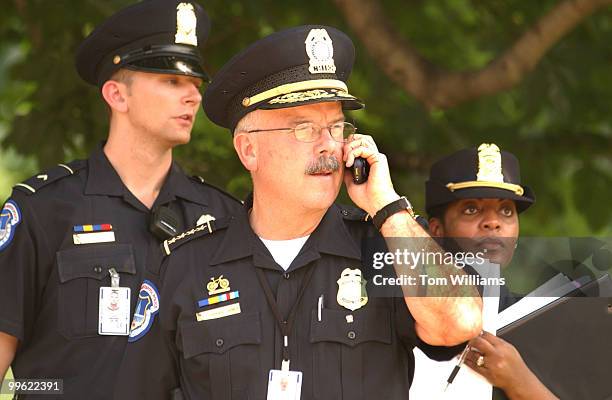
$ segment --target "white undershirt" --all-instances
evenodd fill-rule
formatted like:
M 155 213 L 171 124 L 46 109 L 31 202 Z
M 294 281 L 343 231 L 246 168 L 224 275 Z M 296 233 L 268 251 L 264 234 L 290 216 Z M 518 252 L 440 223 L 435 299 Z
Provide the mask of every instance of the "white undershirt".
M 310 235 L 301 238 L 286 240 L 269 240 L 260 238 L 271 254 L 276 262 L 278 264 L 286 271 L 300 251 Z

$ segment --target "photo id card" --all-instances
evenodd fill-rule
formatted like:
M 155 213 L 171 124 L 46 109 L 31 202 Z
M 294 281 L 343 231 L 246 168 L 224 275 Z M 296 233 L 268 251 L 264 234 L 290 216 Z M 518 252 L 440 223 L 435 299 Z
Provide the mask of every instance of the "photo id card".
M 267 396 L 267 400 L 299 400 L 301 396 L 302 372 L 294 371 L 270 370 L 269 376 Z
M 129 287 L 100 287 L 99 296 L 99 312 L 98 333 L 101 335 L 128 335 L 130 327 L 130 297 L 131 295 Z

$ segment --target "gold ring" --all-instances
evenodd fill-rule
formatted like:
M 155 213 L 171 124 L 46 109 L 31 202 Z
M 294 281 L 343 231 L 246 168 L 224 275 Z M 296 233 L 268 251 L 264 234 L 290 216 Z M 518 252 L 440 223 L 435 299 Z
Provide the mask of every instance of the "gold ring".
M 482 355 L 480 355 L 477 360 L 476 363 L 477 366 L 479 367 L 483 367 L 485 363 L 484 360 L 484 356 Z

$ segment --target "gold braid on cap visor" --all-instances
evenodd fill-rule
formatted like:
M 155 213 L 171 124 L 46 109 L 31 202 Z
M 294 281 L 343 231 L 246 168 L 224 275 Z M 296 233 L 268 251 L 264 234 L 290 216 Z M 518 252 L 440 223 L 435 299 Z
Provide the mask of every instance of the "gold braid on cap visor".
M 318 79 L 316 80 L 310 80 L 285 84 L 276 87 L 250 97 L 245 97 L 242 101 L 242 105 L 245 107 L 270 99 L 295 92 L 325 89 L 334 89 L 338 92 L 334 95 L 353 98 L 354 97 L 348 94 L 348 89 L 345 83 L 339 80 L 333 79 Z M 313 98 L 319 98 L 324 97 L 320 92 L 318 97 L 310 97 Z M 296 101 L 306 101 L 304 100 L 293 100 Z M 277 102 L 283 102 L 282 99 Z M 286 100 L 284 102 L 290 102 Z
M 449 183 L 445 186 L 452 192 L 461 189 L 477 187 L 489 187 L 503 189 L 511 191 L 520 196 L 524 195 L 524 190 L 521 186 L 514 184 L 499 182 L 475 181 L 469 181 L 467 182 L 453 183 Z

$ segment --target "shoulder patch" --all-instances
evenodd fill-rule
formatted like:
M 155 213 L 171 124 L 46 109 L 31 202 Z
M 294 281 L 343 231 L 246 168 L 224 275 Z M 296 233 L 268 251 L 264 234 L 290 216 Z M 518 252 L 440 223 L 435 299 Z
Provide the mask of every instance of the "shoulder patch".
M 60 164 L 32 177 L 21 183 L 16 184 L 14 188 L 23 192 L 29 195 L 36 193 L 40 189 L 48 185 L 61 179 L 75 174 L 78 170 L 82 169 L 86 166 L 86 162 L 83 160 L 77 160 L 67 164 Z
M 192 176 L 191 179 L 201 184 L 211 188 L 222 194 L 227 197 L 235 201 L 240 204 L 244 204 L 244 202 L 231 194 L 228 192 L 218 187 L 207 182 L 206 182 L 204 178 L 200 176 Z
M 228 227 L 232 217 L 228 217 L 217 219 L 211 217 L 203 221 L 198 221 L 202 223 L 190 230 L 184 232 L 170 239 L 166 240 L 162 243 L 162 251 L 167 256 L 171 254 L 175 249 L 192 240 L 212 234 L 216 231 L 224 229 Z
M 19 206 L 12 200 L 8 200 L 4 205 L 0 213 L 0 252 L 9 246 L 13 239 L 16 227 L 21 221 L 21 212 Z
M 138 299 L 131 324 L 128 342 L 135 342 L 144 336 L 150 329 L 159 310 L 159 291 L 153 282 L 145 279 L 142 284 L 139 292 Z

